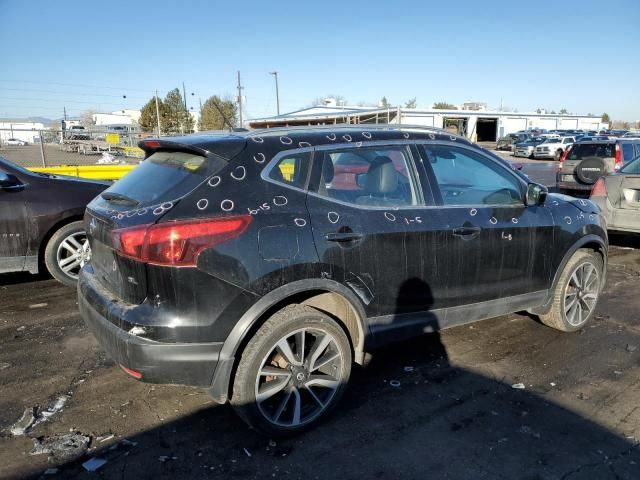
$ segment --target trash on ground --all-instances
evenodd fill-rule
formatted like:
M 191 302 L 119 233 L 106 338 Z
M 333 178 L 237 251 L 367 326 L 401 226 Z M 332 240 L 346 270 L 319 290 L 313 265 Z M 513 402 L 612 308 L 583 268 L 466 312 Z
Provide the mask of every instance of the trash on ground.
M 30 453 L 31 455 L 48 454 L 58 459 L 68 461 L 82 456 L 88 448 L 90 437 L 77 433 L 73 433 L 62 435 L 56 435 L 49 437 L 42 437 L 37 439 L 33 439 L 34 447 Z
M 26 328 L 26 326 L 21 326 L 17 328 L 17 331 L 24 331 Z
M 248 450 L 247 448 L 243 448 L 243 449 L 245 453 L 248 457 L 252 457 L 252 455 Z
M 97 438 L 96 441 L 100 442 L 101 443 L 105 442 L 115 437 L 115 434 L 111 434 L 103 437 L 102 436 Z
M 389 383 L 389 385 L 395 388 L 399 388 L 401 386 L 401 382 L 397 380 L 390 380 Z
M 11 434 L 15 436 L 20 436 L 25 434 L 31 427 L 35 423 L 36 419 L 33 408 L 27 408 L 24 412 L 22 416 L 10 429 Z
M 628 344 L 626 347 L 626 350 L 631 353 L 636 351 L 639 348 L 635 345 Z
M 550 382 L 550 386 L 555 387 L 556 385 L 556 383 L 554 382 Z
M 512 385 L 512 388 L 517 389 L 524 389 L 526 388 L 524 384 L 522 383 L 517 383 Z
M 10 367 L 11 365 L 10 363 L 6 362 L 0 362 L 0 370 L 3 370 Z
M 405 372 L 412 372 L 414 371 L 414 367 L 412 366 L 405 366 L 404 369 Z
M 97 470 L 107 463 L 107 460 L 101 458 L 93 457 L 82 464 L 83 468 L 89 472 L 93 472 Z
M 39 303 L 35 304 L 29 305 L 29 308 L 32 309 L 43 308 L 49 305 L 47 304 L 49 303 Z
M 56 475 L 54 474 L 58 473 L 58 468 L 50 468 L 44 471 L 43 475 Z

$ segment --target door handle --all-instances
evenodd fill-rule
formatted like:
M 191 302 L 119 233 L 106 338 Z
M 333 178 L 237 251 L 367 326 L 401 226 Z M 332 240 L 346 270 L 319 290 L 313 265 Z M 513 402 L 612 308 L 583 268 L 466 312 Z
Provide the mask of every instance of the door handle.
M 326 233 L 325 237 L 327 241 L 336 242 L 348 242 L 362 239 L 362 234 L 357 233 L 353 232 L 337 232 L 335 233 Z
M 465 240 L 470 240 L 477 237 L 481 231 L 481 227 L 459 227 L 453 229 L 453 236 L 461 238 Z

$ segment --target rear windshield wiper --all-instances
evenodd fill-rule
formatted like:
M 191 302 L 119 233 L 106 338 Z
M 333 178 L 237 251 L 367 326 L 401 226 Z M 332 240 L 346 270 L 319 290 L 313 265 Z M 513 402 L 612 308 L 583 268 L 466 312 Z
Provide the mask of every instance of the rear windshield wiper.
M 125 195 L 113 192 L 104 192 L 100 194 L 102 198 L 110 202 L 117 203 L 121 203 L 133 206 L 137 205 L 141 202 Z

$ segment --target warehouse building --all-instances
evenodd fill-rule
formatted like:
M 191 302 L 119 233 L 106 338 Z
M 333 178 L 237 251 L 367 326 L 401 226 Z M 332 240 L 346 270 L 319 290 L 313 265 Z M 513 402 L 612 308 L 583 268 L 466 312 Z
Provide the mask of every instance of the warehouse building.
M 559 129 L 572 129 L 597 130 L 607 127 L 599 116 L 583 115 L 535 113 L 524 113 L 482 110 L 448 110 L 434 109 L 388 108 L 321 106 L 316 106 L 273 117 L 253 119 L 248 121 L 250 128 L 268 128 L 280 126 L 286 126 L 381 123 L 419 125 L 448 129 L 453 132 L 461 134 L 474 141 L 483 142 L 492 142 L 510 133 L 535 128 L 550 130 Z

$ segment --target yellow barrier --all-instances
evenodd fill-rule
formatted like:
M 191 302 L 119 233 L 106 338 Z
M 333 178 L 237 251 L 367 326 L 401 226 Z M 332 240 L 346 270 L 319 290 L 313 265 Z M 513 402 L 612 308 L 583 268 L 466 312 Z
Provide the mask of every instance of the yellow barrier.
M 294 164 L 280 164 L 279 167 L 283 176 L 286 181 L 291 182 L 293 178 L 294 170 Z
M 137 165 L 90 165 L 88 166 L 67 166 L 47 167 L 29 168 L 30 171 L 57 175 L 61 175 L 78 177 L 90 179 L 103 180 L 119 180 L 131 171 Z

